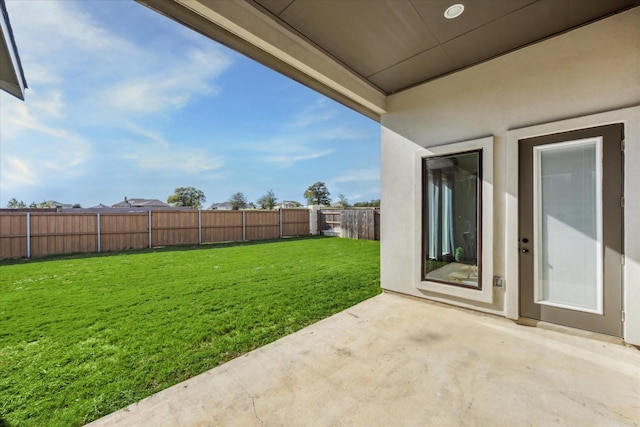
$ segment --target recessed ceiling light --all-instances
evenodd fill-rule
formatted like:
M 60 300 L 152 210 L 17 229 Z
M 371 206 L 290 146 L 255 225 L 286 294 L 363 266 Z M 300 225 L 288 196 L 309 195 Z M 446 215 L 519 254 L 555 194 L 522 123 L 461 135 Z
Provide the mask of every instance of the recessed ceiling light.
M 464 5 L 462 4 L 454 4 L 447 8 L 444 13 L 444 17 L 448 19 L 453 19 L 459 17 L 464 11 Z

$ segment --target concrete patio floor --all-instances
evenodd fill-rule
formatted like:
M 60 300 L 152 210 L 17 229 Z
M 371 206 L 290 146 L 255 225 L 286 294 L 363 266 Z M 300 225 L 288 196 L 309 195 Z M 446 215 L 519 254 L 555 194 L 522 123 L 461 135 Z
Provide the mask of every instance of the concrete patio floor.
M 640 351 L 634 348 L 548 330 L 517 325 L 509 320 L 385 293 L 139 402 L 94 422 L 90 426 L 447 426 L 640 426 Z

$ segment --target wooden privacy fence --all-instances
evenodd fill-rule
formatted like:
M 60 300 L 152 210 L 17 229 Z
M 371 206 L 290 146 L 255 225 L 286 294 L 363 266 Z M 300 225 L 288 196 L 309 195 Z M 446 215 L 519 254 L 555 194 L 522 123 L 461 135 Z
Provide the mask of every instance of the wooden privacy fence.
M 27 257 L 37 257 L 54 254 L 116 251 L 120 250 L 150 248 L 154 247 L 222 242 L 272 239 L 310 234 L 309 213 L 308 209 L 283 209 L 278 211 L 153 211 L 138 213 L 0 213 L 0 259 Z
M 380 212 L 379 208 L 360 208 L 358 209 L 322 209 L 318 211 L 318 233 L 325 235 L 340 236 L 345 238 L 375 240 L 380 240 Z

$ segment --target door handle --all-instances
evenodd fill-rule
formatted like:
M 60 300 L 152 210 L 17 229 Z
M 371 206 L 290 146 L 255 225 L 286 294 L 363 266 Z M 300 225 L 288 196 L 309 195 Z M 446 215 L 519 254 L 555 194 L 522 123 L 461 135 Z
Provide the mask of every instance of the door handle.
M 529 250 L 527 249 L 523 249 L 522 248 L 521 253 L 525 254 L 529 253 Z

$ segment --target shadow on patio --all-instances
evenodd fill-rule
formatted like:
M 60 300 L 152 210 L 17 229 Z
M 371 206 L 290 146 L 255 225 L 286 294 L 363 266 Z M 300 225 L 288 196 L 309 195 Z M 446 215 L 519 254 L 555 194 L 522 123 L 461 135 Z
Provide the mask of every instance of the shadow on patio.
M 637 426 L 640 419 L 640 352 L 633 348 L 541 329 L 517 325 L 508 320 L 390 294 L 382 294 L 295 333 L 94 422 L 89 426 L 266 426 L 270 425 L 337 426 L 401 426 L 528 426 L 532 425 Z

